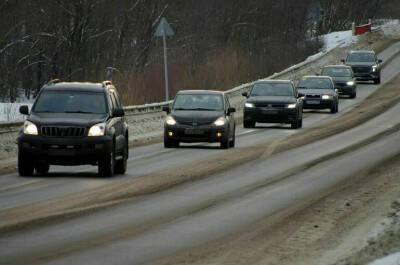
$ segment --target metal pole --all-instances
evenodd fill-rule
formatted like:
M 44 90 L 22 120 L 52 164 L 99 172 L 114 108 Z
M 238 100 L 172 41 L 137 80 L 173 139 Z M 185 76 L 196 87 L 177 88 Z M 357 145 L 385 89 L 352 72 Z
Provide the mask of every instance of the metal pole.
M 164 30 L 163 33 L 163 37 L 164 55 L 164 64 L 165 82 L 165 96 L 167 102 L 169 99 L 169 90 L 168 73 L 167 55 L 166 38 L 166 34 Z

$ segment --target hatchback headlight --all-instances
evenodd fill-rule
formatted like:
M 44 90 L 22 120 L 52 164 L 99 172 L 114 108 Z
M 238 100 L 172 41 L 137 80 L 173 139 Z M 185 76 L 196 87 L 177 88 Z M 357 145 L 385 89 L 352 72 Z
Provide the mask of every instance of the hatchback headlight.
M 89 129 L 88 136 L 104 136 L 105 132 L 106 123 L 99 123 L 94 125 Z
M 322 95 L 322 99 L 327 100 L 332 98 L 332 96 L 330 95 Z
M 23 133 L 27 135 L 38 135 L 38 130 L 37 126 L 33 123 L 29 121 L 25 121 L 24 124 L 23 129 Z
M 171 116 L 167 116 L 166 121 L 165 121 L 167 125 L 171 125 L 172 126 L 176 124 L 177 123 L 175 119 Z
M 288 109 L 292 109 L 296 108 L 296 105 L 298 104 L 294 103 L 292 104 L 288 104 L 287 107 Z
M 254 103 L 252 103 L 246 102 L 245 105 L 245 107 L 250 108 L 251 108 L 255 107 Z
M 349 86 L 352 86 L 356 83 L 353 81 L 348 81 L 346 84 Z
M 225 125 L 226 121 L 227 120 L 223 117 L 221 117 L 217 119 L 214 123 L 215 126 L 221 126 Z

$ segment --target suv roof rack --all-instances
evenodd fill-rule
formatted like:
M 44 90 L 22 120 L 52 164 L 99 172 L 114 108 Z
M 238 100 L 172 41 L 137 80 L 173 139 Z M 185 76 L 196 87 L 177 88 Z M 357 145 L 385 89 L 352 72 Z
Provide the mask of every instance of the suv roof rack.
M 48 80 L 47 85 L 52 85 L 58 83 L 62 82 L 61 81 L 60 79 L 53 79 L 49 81 Z
M 108 80 L 102 82 L 103 86 L 105 86 L 112 85 L 112 81 Z

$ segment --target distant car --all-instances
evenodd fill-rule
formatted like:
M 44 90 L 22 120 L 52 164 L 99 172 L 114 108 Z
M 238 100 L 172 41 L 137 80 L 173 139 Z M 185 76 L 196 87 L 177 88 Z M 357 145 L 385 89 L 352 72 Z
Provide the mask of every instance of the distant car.
M 378 59 L 374 51 L 350 51 L 347 56 L 346 59 L 342 60 L 343 63 L 351 67 L 354 73 L 355 79 L 362 81 L 374 81 L 375 84 L 380 84 L 381 80 L 381 66 L 382 60 Z
M 243 126 L 246 128 L 255 128 L 256 122 L 263 123 L 287 123 L 291 124 L 291 128 L 296 129 L 302 127 L 302 113 L 303 103 L 301 97 L 298 93 L 296 88 L 292 82 L 288 80 L 261 80 L 254 83 L 249 93 L 245 92 L 243 96 L 247 97 L 244 107 L 244 111 Z
M 18 138 L 18 171 L 21 176 L 29 176 L 33 174 L 34 170 L 40 175 L 48 173 L 50 165 L 80 165 L 89 164 L 98 165 L 98 174 L 103 177 L 110 177 L 115 173 L 122 174 L 126 171 L 128 155 L 128 127 L 124 117 L 124 111 L 116 90 L 110 81 L 99 83 L 60 82 L 56 80 L 47 84 L 42 88 L 33 105 L 30 114 L 27 106 L 20 106 L 20 112 L 28 116 Z
M 163 110 L 167 112 L 164 128 L 164 144 L 165 148 L 178 147 L 180 143 L 207 142 L 219 142 L 222 149 L 224 149 L 235 146 L 235 121 L 234 116 L 235 108 L 231 107 L 227 95 L 222 92 L 217 91 L 197 90 L 188 90 L 178 92 L 173 103 L 172 108 L 164 107 Z
M 339 97 L 332 78 L 328 76 L 304 76 L 298 83 L 297 88 L 299 92 L 304 95 L 305 99 L 304 100 L 303 109 L 330 109 L 331 113 L 335 113 L 338 112 Z
M 329 65 L 331 66 L 326 66 L 322 68 L 321 73 L 322 76 L 331 76 L 335 84 L 335 88 L 338 89 L 338 93 L 341 95 L 347 95 L 351 98 L 355 98 L 357 93 L 357 84 L 351 67 L 350 66 L 340 65 Z

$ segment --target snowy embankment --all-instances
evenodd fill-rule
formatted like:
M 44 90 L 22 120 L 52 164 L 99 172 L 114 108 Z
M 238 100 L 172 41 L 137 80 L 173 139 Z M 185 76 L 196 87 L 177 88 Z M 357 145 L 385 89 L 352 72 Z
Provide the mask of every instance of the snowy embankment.
M 23 120 L 25 118 L 19 112 L 19 108 L 21 105 L 25 105 L 32 106 L 32 102 L 28 101 L 27 102 L 7 103 L 1 102 L 0 105 L 0 122 L 19 121 Z
M 394 254 L 392 254 L 381 259 L 375 261 L 371 263 L 368 264 L 371 265 L 399 265 L 400 263 L 400 252 Z

